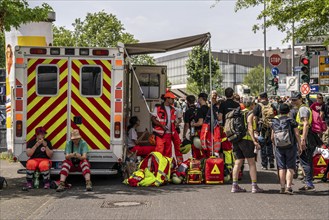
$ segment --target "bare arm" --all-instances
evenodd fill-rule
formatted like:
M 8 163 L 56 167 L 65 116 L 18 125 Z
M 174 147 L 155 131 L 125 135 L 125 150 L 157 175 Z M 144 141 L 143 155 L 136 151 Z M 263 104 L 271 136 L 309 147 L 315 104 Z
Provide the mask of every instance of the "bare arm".
M 250 114 L 247 119 L 248 132 L 256 148 L 256 149 L 260 149 L 260 146 L 258 142 L 255 138 L 254 136 L 253 123 L 253 114 Z
M 204 122 L 203 118 L 199 118 L 197 122 L 192 125 L 191 123 L 191 126 L 196 127 L 202 126 L 203 124 L 203 120 Z
M 301 119 L 303 120 L 303 131 L 301 139 L 301 145 L 303 150 L 307 149 L 306 148 L 306 142 L 308 134 L 309 128 L 309 126 L 308 119 L 306 118 Z
M 27 156 L 30 157 L 34 154 L 35 150 L 43 143 L 43 140 L 38 140 L 40 141 L 37 141 L 35 145 L 31 148 L 27 148 L 26 151 Z
M 155 116 L 153 116 L 152 115 L 151 120 L 153 124 L 161 127 L 166 130 L 165 126 L 164 126 L 159 122 Z
M 298 146 L 298 150 L 299 154 L 303 151 L 301 143 L 301 138 L 300 137 L 298 128 L 294 128 L 294 134 L 296 138 Z

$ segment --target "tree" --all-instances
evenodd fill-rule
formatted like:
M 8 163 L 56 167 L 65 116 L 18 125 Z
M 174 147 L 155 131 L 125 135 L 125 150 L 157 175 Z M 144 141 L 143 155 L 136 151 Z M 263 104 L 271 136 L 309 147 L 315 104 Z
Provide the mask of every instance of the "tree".
M 187 80 L 187 88 L 188 92 L 195 94 L 199 94 L 201 92 L 210 92 L 210 86 L 209 55 L 209 51 L 204 48 L 202 49 L 198 46 L 199 47 L 194 47 L 189 55 L 189 58 L 186 63 L 188 79 Z M 222 93 L 223 88 L 221 86 L 223 79 L 222 75 L 220 71 L 218 62 L 215 61 L 211 55 L 211 61 L 212 83 L 213 84 L 212 88 L 220 93 Z M 202 64 L 203 61 L 203 66 Z
M 29 8 L 29 5 L 26 0 L 1 0 L 0 3 L 0 55 L 1 53 L 0 60 L 0 68 L 5 66 L 5 41 L 4 32 L 9 31 L 13 28 L 18 28 L 22 24 L 26 23 L 31 22 L 43 21 L 47 19 L 49 12 L 53 10 L 49 5 L 44 3 L 41 7 Z
M 329 21 L 328 23 L 329 15 L 329 0 L 284 0 L 286 1 L 279 0 L 237 0 L 235 11 L 247 8 L 254 7 L 258 5 L 263 5 L 265 1 L 266 5 L 266 10 L 263 10 L 257 17 L 257 19 L 262 21 L 265 15 L 266 19 L 265 27 L 275 26 L 280 31 L 286 33 L 285 41 L 292 39 L 293 34 L 292 25 L 294 22 L 294 38 L 296 39 L 305 40 L 307 36 L 311 35 L 316 36 L 320 36 L 322 35 L 327 36 L 325 44 L 329 46 Z M 260 23 L 253 26 L 253 30 L 256 31 L 263 28 L 263 22 Z M 217 2 L 221 0 L 216 0 Z
M 17 28 L 21 25 L 30 22 L 46 21 L 49 11 L 53 11 L 51 7 L 47 3 L 43 3 L 41 7 L 29 8 L 29 3 L 25 0 L 0 0 L 0 33 L 3 33 L 5 31 L 10 31 L 11 28 Z
M 75 22 L 72 24 L 74 29 L 72 31 L 63 27 L 59 27 L 53 26 L 53 33 L 54 37 L 53 42 L 55 46 L 69 46 L 92 47 L 105 47 L 116 46 L 118 42 L 127 43 L 138 43 L 138 39 L 135 39 L 133 35 L 125 31 L 123 24 L 117 19 L 115 15 L 111 14 L 110 15 L 103 11 L 95 13 L 88 13 L 85 19 L 83 20 L 79 18 L 75 19 Z M 132 56 L 132 63 L 138 65 L 154 65 L 155 61 L 153 57 L 148 55 L 141 55 L 137 56 Z
M 247 85 L 250 88 L 251 92 L 252 95 L 255 96 L 259 95 L 264 89 L 264 69 L 262 65 L 258 65 L 258 66 L 251 69 L 245 77 L 244 80 L 243 84 Z M 266 77 L 268 80 L 271 76 L 271 72 L 269 68 L 267 68 L 266 71 Z

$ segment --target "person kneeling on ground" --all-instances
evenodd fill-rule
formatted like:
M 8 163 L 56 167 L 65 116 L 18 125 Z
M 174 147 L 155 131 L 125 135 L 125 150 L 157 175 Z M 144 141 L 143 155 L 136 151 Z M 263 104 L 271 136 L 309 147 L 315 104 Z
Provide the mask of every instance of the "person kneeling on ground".
M 301 142 L 299 134 L 298 125 L 296 121 L 288 116 L 290 109 L 286 103 L 282 103 L 279 108 L 280 115 L 276 116 L 272 121 L 272 132 L 271 136 L 272 142 L 276 148 L 275 153 L 277 164 L 279 172 L 279 176 L 281 188 L 280 193 L 293 194 L 292 185 L 294 170 L 296 166 L 297 150 L 297 142 L 299 147 L 297 152 L 302 153 Z
M 26 168 L 27 170 L 26 175 L 27 183 L 26 188 L 31 189 L 33 185 L 33 177 L 37 168 L 41 172 L 44 182 L 44 188 L 47 189 L 50 187 L 50 169 L 52 164 L 50 160 L 53 154 L 52 146 L 49 140 L 45 139 L 45 134 L 47 134 L 46 130 L 42 127 L 38 127 L 35 131 L 35 138 L 28 142 L 26 153 L 28 157 L 30 157 L 27 161 Z
M 86 191 L 92 191 L 92 184 L 90 178 L 90 165 L 87 159 L 88 147 L 86 141 L 82 140 L 78 129 L 74 129 L 71 133 L 71 140 L 67 142 L 65 150 L 65 160 L 63 161 L 62 168 L 60 172 L 60 183 L 56 191 L 61 192 L 65 190 L 65 181 L 70 172 L 82 172 L 83 175 L 86 181 Z
M 246 189 L 242 188 L 238 185 L 238 175 L 245 158 L 246 158 L 249 166 L 249 171 L 252 183 L 252 193 L 262 193 L 263 189 L 259 188 L 257 184 L 257 173 L 255 159 L 256 154 L 254 153 L 262 147 L 260 145 L 254 136 L 254 130 L 256 126 L 253 121 L 253 109 L 256 103 L 251 99 L 247 99 L 249 100 L 244 100 L 244 104 L 246 109 L 242 110 L 242 114 L 245 118 L 247 130 L 246 135 L 242 139 L 238 141 L 233 143 L 233 150 L 235 158 L 236 158 L 234 166 L 232 175 L 233 181 L 231 192 L 234 193 L 242 192 L 246 192 Z
M 155 145 L 153 146 L 145 146 L 143 145 L 150 144 L 148 141 L 144 141 L 142 140 L 145 136 L 146 135 L 150 133 L 146 130 L 144 131 L 140 137 L 138 137 L 136 129 L 140 125 L 140 121 L 137 116 L 134 116 L 130 118 L 128 128 L 127 126 L 128 134 L 128 150 L 132 152 L 137 152 L 136 155 L 138 156 L 145 157 L 149 154 L 155 150 Z

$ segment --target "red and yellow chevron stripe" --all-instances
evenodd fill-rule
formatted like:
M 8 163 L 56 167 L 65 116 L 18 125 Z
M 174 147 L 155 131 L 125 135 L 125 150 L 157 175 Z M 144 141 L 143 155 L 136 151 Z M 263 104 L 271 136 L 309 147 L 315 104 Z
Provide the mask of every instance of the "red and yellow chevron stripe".
M 67 128 L 67 108 L 68 98 L 67 94 L 68 86 L 68 61 L 64 59 L 28 59 L 27 78 L 27 141 L 31 140 L 35 134 L 34 131 L 36 127 L 44 126 L 48 133 L 47 137 L 51 142 L 55 149 L 64 149 L 66 140 Z M 59 90 L 58 95 L 46 97 L 42 96 L 37 96 L 36 91 L 36 67 L 41 64 L 53 64 L 58 66 L 59 70 Z
M 78 128 L 73 122 L 74 116 L 82 116 L 84 122 L 79 126 L 80 132 L 82 137 L 92 149 L 97 149 L 104 150 L 110 148 L 110 130 L 111 116 L 110 118 L 111 110 L 111 70 L 112 68 L 111 61 L 107 60 L 86 60 L 78 59 L 76 60 L 72 60 L 72 76 L 71 99 L 71 122 L 72 128 Z M 81 96 L 80 88 L 79 84 L 80 80 L 80 71 L 81 67 L 86 65 L 101 66 L 103 72 L 102 93 L 100 97 L 89 97 Z

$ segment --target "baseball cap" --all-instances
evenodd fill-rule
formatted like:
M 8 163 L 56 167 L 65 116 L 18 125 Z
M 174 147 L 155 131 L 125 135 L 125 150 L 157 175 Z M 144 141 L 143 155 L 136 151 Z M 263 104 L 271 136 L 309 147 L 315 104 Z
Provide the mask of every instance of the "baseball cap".
M 42 134 L 47 134 L 47 133 L 44 127 L 40 126 L 41 127 L 37 127 L 35 130 L 35 134 L 37 135 Z
M 268 96 L 266 92 L 263 92 L 259 94 L 259 97 L 262 99 L 268 98 Z
M 176 97 L 173 93 L 168 91 L 168 93 L 167 91 L 164 95 L 164 98 L 170 98 L 175 99 Z
M 300 92 L 296 92 L 292 94 L 291 99 L 301 99 L 302 98 L 302 94 Z

